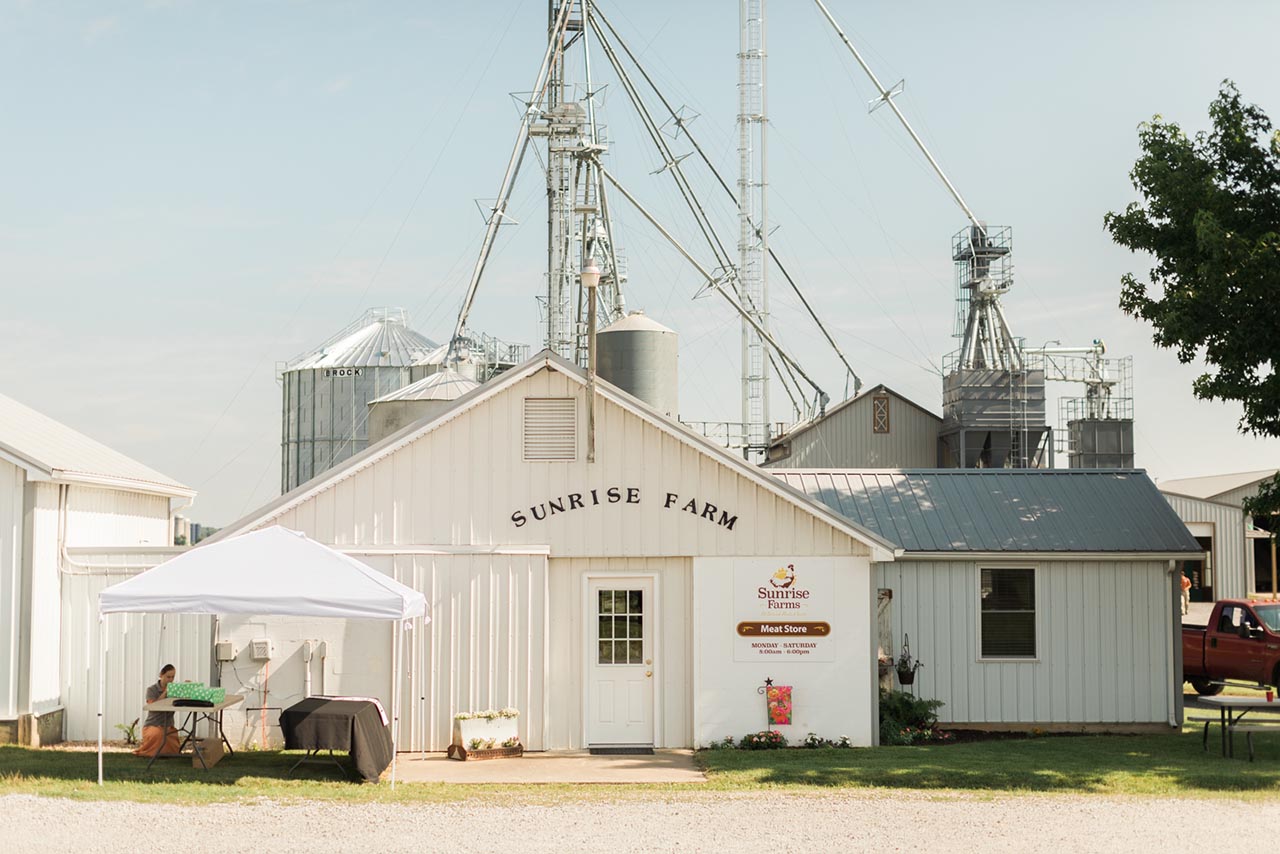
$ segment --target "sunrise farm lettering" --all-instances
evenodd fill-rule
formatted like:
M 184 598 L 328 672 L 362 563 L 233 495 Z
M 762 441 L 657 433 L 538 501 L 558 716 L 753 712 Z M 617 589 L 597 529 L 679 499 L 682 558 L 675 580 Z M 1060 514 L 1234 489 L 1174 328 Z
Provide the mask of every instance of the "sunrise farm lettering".
M 638 505 L 642 503 L 641 489 L 634 487 L 615 486 L 570 493 L 512 512 L 510 519 L 517 529 L 531 522 L 540 522 L 556 515 L 603 505 Z M 662 504 L 663 509 L 690 514 L 730 531 L 734 530 L 738 517 L 705 500 L 692 497 L 686 499 L 677 493 L 665 492 Z

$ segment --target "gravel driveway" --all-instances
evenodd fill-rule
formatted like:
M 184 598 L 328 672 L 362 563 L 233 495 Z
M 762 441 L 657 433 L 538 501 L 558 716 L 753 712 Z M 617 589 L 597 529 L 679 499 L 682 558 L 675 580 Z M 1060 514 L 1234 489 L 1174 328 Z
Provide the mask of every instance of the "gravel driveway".
M 179 829 L 195 841 L 172 851 L 281 851 L 545 852 L 752 851 L 822 852 L 867 850 L 988 851 L 1187 851 L 1202 849 L 1205 840 L 1231 827 L 1270 827 L 1280 821 L 1280 804 L 1257 801 L 1111 798 L 1096 796 L 1021 796 L 1008 798 L 942 793 L 860 791 L 855 793 L 723 794 L 708 792 L 607 801 L 598 799 L 545 805 L 437 804 L 415 806 L 310 802 L 286 805 L 271 803 L 178 806 L 117 802 L 83 802 L 19 796 L 0 797 L 0 819 L 6 851 L 137 851 L 154 849 L 161 834 Z

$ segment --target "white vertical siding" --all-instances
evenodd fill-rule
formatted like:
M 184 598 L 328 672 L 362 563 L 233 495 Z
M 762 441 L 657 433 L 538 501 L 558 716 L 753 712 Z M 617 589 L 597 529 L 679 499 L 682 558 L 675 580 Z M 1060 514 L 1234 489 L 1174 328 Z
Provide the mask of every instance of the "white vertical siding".
M 1254 586 L 1250 571 L 1252 560 L 1246 548 L 1245 527 L 1246 517 L 1241 509 L 1221 503 L 1165 493 L 1164 498 L 1184 523 L 1200 523 L 1212 525 L 1214 531 L 1212 562 L 1214 575 L 1213 592 L 1216 599 L 1247 597 Z
M 212 617 L 195 615 L 110 614 L 106 622 L 106 738 L 120 738 L 116 723 L 128 724 L 143 712 L 146 687 L 156 681 L 161 666 L 172 662 L 177 669 L 179 678 L 209 682 Z M 123 575 L 63 575 L 61 593 L 62 636 L 61 655 L 61 700 L 64 707 L 65 737 L 70 740 L 91 740 L 97 738 L 98 676 L 98 594 L 108 585 L 122 581 Z M 140 563 L 142 559 L 120 556 L 122 562 Z
M 1164 723 L 1172 712 L 1168 668 L 1172 654 L 1173 612 L 1167 568 L 1163 561 L 1076 561 L 978 562 L 962 560 L 907 560 L 877 565 L 879 586 L 893 589 L 891 616 L 897 653 L 904 633 L 910 636 L 912 654 L 925 664 L 915 680 L 918 695 L 944 701 L 939 718 L 950 723 L 1056 724 L 1061 723 Z M 978 585 L 981 567 L 1037 566 L 1038 659 L 1026 662 L 979 661 Z
M 400 746 L 403 750 L 444 751 L 451 742 L 454 713 L 511 707 L 520 709 L 519 733 L 529 750 L 545 750 L 546 659 L 543 639 L 547 630 L 547 559 L 541 555 L 462 554 L 425 557 L 404 555 L 394 558 L 395 578 L 426 593 L 432 625 L 415 620 L 410 642 L 405 645 Z
M 545 750 L 546 661 L 542 639 L 546 632 L 546 557 L 532 554 L 361 554 L 355 550 L 351 555 L 427 595 L 430 624 L 414 619 L 404 639 L 399 749 L 407 751 L 444 751 L 451 741 L 453 715 L 459 712 L 516 706 L 520 711 L 519 732 L 529 750 Z M 246 703 L 227 716 L 227 733 L 235 742 L 245 744 L 280 744 L 279 711 L 305 697 L 307 667 L 311 668 L 311 694 L 375 696 L 392 712 L 394 626 L 382 621 L 262 616 L 223 618 L 217 639 L 231 642 L 237 658 L 221 668 L 222 685 L 231 693 L 245 693 Z M 251 639 L 266 638 L 273 644 L 270 663 L 254 662 L 247 649 Z M 307 665 L 301 650 L 309 640 L 316 645 L 317 656 Z M 318 644 L 327 645 L 324 662 L 318 657 Z
M 835 411 L 789 440 L 790 455 L 769 464 L 772 468 L 932 468 L 938 465 L 937 453 L 940 419 L 893 394 L 889 394 L 889 433 L 875 433 L 872 428 L 872 393 L 866 395 Z
M 22 580 L 24 545 L 24 496 L 25 474 L 23 470 L 0 459 L 0 719 L 11 719 L 19 713 L 19 688 L 22 648 L 23 587 Z
M 165 497 L 110 489 L 101 489 L 72 484 L 67 487 L 67 503 L 66 546 L 71 547 L 147 546 L 158 547 L 171 545 L 169 538 L 169 499 Z
M 31 563 L 30 572 L 29 606 L 30 610 L 28 707 L 19 711 L 40 714 L 61 706 L 61 585 L 58 550 L 58 497 L 60 486 L 50 483 L 36 483 L 34 487 L 31 508 L 32 515 L 29 550 Z
M 325 490 L 263 522 L 305 531 L 319 541 L 347 548 L 394 543 L 429 545 L 553 545 L 557 557 L 743 554 L 868 555 L 867 547 L 703 451 L 601 397 L 597 410 L 597 462 L 585 462 L 585 430 L 580 431 L 578 460 L 571 462 L 525 462 L 521 443 L 524 398 L 573 397 L 584 407 L 582 387 L 563 374 L 547 370 L 508 387 L 478 407 L 444 421 L 415 442 L 354 472 Z M 692 498 L 700 510 L 706 501 L 738 519 L 731 528 L 679 509 Z M 639 504 L 608 504 L 604 496 L 610 487 L 639 489 Z M 583 497 L 587 507 L 551 514 L 545 503 L 551 499 L 565 500 L 573 492 Z M 663 507 L 667 491 L 680 496 L 672 508 Z M 544 521 L 533 520 L 533 505 L 550 514 Z M 511 517 L 518 510 L 529 520 L 518 526 Z M 601 504 L 591 502 L 590 490 L 596 488 Z
M 1237 507 L 1242 507 L 1244 501 L 1257 495 L 1261 484 L 1256 482 L 1215 496 L 1211 499 L 1218 503 L 1231 505 Z
M 606 558 L 598 559 L 551 559 L 549 580 L 548 683 L 555 687 L 548 699 L 548 749 L 578 749 L 584 747 L 583 738 L 583 652 L 583 595 L 585 579 L 590 574 L 657 574 L 659 599 L 657 659 L 654 666 L 661 703 L 655 729 L 655 747 L 690 747 L 693 743 L 692 700 L 693 636 L 689 604 L 693 597 L 690 561 L 686 558 Z

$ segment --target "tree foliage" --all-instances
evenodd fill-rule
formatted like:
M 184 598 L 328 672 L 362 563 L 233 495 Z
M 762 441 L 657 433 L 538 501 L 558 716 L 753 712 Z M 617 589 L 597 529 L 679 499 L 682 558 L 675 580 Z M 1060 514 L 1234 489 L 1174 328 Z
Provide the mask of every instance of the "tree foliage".
M 1105 217 L 1105 226 L 1118 244 L 1154 257 L 1147 283 L 1130 274 L 1123 276 L 1120 306 L 1126 313 L 1152 323 L 1156 345 L 1173 349 L 1184 364 L 1202 357 L 1207 369 L 1192 385 L 1197 398 L 1242 403 L 1241 432 L 1280 437 L 1280 230 L 1280 135 L 1260 108 L 1244 103 L 1235 85 L 1226 80 L 1209 109 L 1213 130 L 1190 137 L 1176 124 L 1157 116 L 1139 127 L 1141 154 L 1129 176 L 1143 199 Z M 1255 514 L 1280 510 L 1280 480 L 1268 483 L 1250 508 Z

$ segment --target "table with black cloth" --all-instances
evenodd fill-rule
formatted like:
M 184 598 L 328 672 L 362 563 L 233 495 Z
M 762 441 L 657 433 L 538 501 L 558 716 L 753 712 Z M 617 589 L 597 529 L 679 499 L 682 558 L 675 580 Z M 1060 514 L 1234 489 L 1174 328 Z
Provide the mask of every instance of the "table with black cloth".
M 366 781 L 375 782 L 392 761 L 393 751 L 389 728 L 383 722 L 377 706 L 369 700 L 339 699 L 312 697 L 299 702 L 281 712 L 280 721 L 286 749 L 305 750 L 310 754 L 323 750 L 348 752 L 357 771 Z

